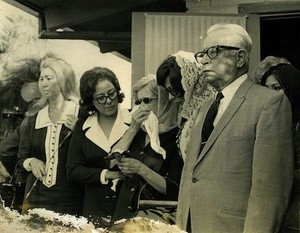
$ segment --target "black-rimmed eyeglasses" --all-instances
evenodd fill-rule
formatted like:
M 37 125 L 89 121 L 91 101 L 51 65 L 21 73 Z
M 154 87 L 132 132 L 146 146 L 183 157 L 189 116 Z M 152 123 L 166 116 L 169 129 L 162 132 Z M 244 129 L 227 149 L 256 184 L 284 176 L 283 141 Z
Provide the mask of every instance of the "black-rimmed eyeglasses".
M 107 101 L 107 99 L 110 99 L 111 101 L 116 99 L 118 96 L 118 92 L 116 91 L 112 91 L 114 92 L 111 92 L 106 95 L 102 95 L 98 96 L 95 98 L 93 99 L 96 101 L 100 104 L 105 104 Z
M 210 59 L 214 59 L 218 54 L 220 49 L 235 50 L 239 50 L 241 49 L 236 47 L 230 46 L 220 45 L 216 45 L 209 48 L 199 52 L 194 55 L 196 61 L 200 63 L 202 58 L 203 58 L 206 53 L 207 55 Z
M 140 99 L 139 99 L 135 101 L 135 105 L 140 105 L 142 102 L 146 104 L 149 104 L 154 100 L 158 98 L 146 98 L 148 97 Z

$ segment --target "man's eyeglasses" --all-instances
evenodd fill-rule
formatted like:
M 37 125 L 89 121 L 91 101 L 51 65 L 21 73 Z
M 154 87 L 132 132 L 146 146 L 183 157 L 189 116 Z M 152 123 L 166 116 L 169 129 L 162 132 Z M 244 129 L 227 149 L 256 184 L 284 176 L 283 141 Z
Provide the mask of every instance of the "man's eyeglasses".
M 143 101 L 143 103 L 148 104 L 152 102 L 154 100 L 158 98 L 146 98 L 148 97 L 145 98 L 136 100 L 135 103 L 135 105 L 140 105 Z
M 118 92 L 116 91 L 112 91 L 114 92 L 111 92 L 106 95 L 97 96 L 97 97 L 93 99 L 98 102 L 100 104 L 105 104 L 107 101 L 107 99 L 114 100 L 118 97 Z
M 218 54 L 220 49 L 235 50 L 239 50 L 241 49 L 236 47 L 230 46 L 220 45 L 216 45 L 204 50 L 197 53 L 194 56 L 196 60 L 196 61 L 200 63 L 202 58 L 203 58 L 206 53 L 207 55 L 210 59 L 214 59 Z

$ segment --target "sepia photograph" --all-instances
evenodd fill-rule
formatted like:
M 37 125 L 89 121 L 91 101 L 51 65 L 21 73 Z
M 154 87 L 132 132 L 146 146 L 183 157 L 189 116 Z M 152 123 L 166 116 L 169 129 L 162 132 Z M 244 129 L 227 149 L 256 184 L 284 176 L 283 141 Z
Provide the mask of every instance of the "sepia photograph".
M 55 0 L 0 0 L 0 233 L 229 233 L 300 233 L 300 0 Z

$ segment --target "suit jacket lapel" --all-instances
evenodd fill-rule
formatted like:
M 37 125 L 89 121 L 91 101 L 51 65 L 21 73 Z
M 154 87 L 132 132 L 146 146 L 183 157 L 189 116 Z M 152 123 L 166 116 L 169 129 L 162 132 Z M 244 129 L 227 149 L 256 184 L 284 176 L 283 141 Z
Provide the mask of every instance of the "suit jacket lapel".
M 198 158 L 197 163 L 201 162 L 200 161 L 208 151 L 219 135 L 235 114 L 243 102 L 245 98 L 245 96 L 249 89 L 253 84 L 248 78 L 241 84 L 241 85 L 236 92 L 227 108 L 221 117 L 219 121 L 215 127 L 206 144 L 200 154 Z M 202 123 L 203 125 L 204 120 L 203 118 Z M 201 129 L 202 131 L 202 126 Z
M 188 163 L 195 165 L 196 162 L 200 152 L 201 142 L 201 133 L 205 117 L 208 111 L 214 100 L 210 100 L 203 105 L 198 112 L 197 116 L 194 121 L 193 128 L 191 135 L 191 139 L 195 139 L 190 141 L 188 156 L 186 156 L 186 163 L 190 162 Z

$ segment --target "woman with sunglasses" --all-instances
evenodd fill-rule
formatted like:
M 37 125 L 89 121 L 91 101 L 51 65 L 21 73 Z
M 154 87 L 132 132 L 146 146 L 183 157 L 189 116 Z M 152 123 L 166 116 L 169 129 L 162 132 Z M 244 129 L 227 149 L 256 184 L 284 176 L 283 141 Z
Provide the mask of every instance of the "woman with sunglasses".
M 118 79 L 112 71 L 106 68 L 96 67 L 85 72 L 80 79 L 80 88 L 82 113 L 74 130 L 74 134 L 71 141 L 68 156 L 67 170 L 69 179 L 75 182 L 82 183 L 85 187 L 85 191 L 83 207 L 83 215 L 92 220 L 94 224 L 101 226 L 109 223 L 112 215 L 113 215 L 118 194 L 117 180 L 123 176 L 120 171 L 110 169 L 104 158 L 111 150 L 111 146 L 121 138 L 128 128 L 130 123 L 131 118 L 127 110 L 121 108 L 119 104 L 123 101 L 124 95 L 121 91 Z
M 281 63 L 269 68 L 264 74 L 261 79 L 261 85 L 265 86 L 267 87 L 283 93 L 287 96 L 291 104 L 292 109 L 294 137 L 294 157 L 295 155 L 294 163 L 294 178 L 292 190 L 289 205 L 284 223 L 283 230 L 282 232 L 287 233 L 300 233 L 300 220 L 299 216 L 300 208 L 300 124 L 299 126 L 300 120 L 300 71 L 292 65 L 288 64 Z
M 114 218 L 114 220 L 133 217 L 138 213 L 138 200 L 177 200 L 179 185 L 183 163 L 178 151 L 176 143 L 176 135 L 178 131 L 176 123 L 177 117 L 173 106 L 169 100 L 167 91 L 163 88 L 158 86 L 154 75 L 149 75 L 138 80 L 133 87 L 133 97 L 136 104 L 132 111 L 132 122 L 128 130 L 117 144 L 113 147 L 113 151 L 117 151 L 121 153 L 126 151 L 126 155 L 121 156 L 116 162 L 118 167 L 125 176 L 123 185 L 122 185 Z M 147 218 L 154 217 L 148 212 Z

